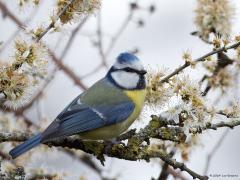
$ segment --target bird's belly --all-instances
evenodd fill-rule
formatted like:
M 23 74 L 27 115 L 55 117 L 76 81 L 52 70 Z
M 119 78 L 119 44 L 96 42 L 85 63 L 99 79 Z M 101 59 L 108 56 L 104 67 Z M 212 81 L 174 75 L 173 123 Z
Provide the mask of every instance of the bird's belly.
M 106 126 L 93 130 L 92 130 L 88 132 L 84 132 L 79 134 L 81 138 L 85 139 L 94 140 L 109 140 L 114 138 L 118 136 L 122 133 L 126 131 L 130 125 L 134 122 L 134 120 L 138 117 L 139 113 L 133 112 L 131 116 L 129 118 L 122 122 L 112 125 Z
M 122 133 L 121 128 L 122 130 L 121 123 L 117 123 L 119 124 L 102 127 L 94 130 L 92 130 L 88 132 L 84 132 L 79 134 L 82 139 L 93 140 L 108 140 L 112 139 Z
M 129 127 L 139 115 L 141 112 L 144 102 L 146 91 L 144 90 L 140 90 L 136 91 L 127 91 L 126 94 L 131 98 L 135 105 L 135 107 L 133 113 L 127 119 L 122 122 L 115 124 L 107 126 L 102 127 L 97 129 L 86 132 L 81 133 L 79 134 L 81 138 L 85 139 L 94 140 L 107 140 L 112 139 L 118 136 L 122 133 L 126 131 Z

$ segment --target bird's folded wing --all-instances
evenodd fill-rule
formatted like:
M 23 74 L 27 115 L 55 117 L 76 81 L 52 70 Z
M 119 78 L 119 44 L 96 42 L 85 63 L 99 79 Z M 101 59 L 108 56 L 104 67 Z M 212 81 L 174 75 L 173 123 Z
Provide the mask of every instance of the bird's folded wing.
M 74 108 L 66 109 L 62 112 L 52 124 L 44 131 L 42 135 L 43 135 L 42 142 L 45 142 L 52 139 L 65 136 L 69 136 L 83 132 L 93 130 L 101 127 L 110 125 L 122 122 L 130 116 L 134 110 L 134 104 L 129 101 L 125 102 L 122 102 L 115 105 L 100 105 L 92 107 L 86 105 L 82 105 L 76 106 L 76 102 L 74 105 Z

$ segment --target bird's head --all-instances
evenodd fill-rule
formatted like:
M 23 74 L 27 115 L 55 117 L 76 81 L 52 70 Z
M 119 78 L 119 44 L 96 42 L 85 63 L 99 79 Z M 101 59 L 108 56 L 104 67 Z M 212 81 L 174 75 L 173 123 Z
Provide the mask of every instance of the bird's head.
M 145 89 L 146 85 L 145 74 L 147 73 L 140 61 L 136 56 L 130 53 L 124 52 L 126 53 L 121 53 L 117 58 L 115 63 L 108 72 L 107 74 L 107 78 L 117 86 L 123 89 L 133 90 L 138 89 Z

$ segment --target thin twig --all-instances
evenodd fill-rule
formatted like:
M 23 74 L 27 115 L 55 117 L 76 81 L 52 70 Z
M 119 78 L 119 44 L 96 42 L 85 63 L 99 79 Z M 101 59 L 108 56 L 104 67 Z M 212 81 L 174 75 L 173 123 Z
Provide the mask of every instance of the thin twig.
M 8 16 L 11 20 L 15 22 L 15 24 L 17 24 L 20 28 L 24 28 L 24 24 L 15 16 L 13 15 L 4 3 L 0 1 L 0 8 L 3 13 L 4 16 Z
M 76 159 L 84 163 L 90 168 L 94 170 L 100 177 L 101 175 L 101 170 L 95 163 L 90 156 L 91 155 L 86 154 L 82 154 L 80 155 L 76 154 L 76 152 L 74 150 L 61 148 L 61 151 L 69 155 L 74 159 Z
M 171 166 L 175 169 L 181 169 L 179 170 L 184 171 L 191 175 L 193 179 L 197 178 L 201 180 L 207 180 L 208 178 L 209 177 L 200 175 L 187 167 L 184 163 L 177 162 L 176 160 L 171 158 L 172 157 L 168 157 L 170 156 L 164 152 L 159 150 L 160 151 L 152 151 L 150 154 L 151 157 L 158 157 L 165 162 Z
M 112 38 L 110 43 L 106 51 L 105 56 L 108 57 L 115 45 L 117 41 L 127 27 L 129 23 L 132 19 L 133 15 L 135 11 L 136 10 L 133 10 L 131 9 L 128 15 L 123 22 L 119 29 L 116 33 Z
M 165 162 L 162 166 L 161 172 L 157 180 L 166 180 L 168 178 L 169 174 L 168 170 L 167 172 L 169 165 Z M 171 157 L 172 158 L 176 152 L 176 149 L 173 149 L 169 154 Z
M 101 12 L 99 9 L 98 17 L 97 26 L 97 30 L 98 44 L 97 43 L 98 47 L 100 56 L 101 57 L 102 65 L 103 66 L 107 68 L 108 68 L 108 66 L 106 62 L 106 58 L 103 48 L 103 43 L 102 32 L 101 23 L 102 25 L 101 16 Z
M 217 52 L 217 64 L 214 68 L 213 72 L 211 76 L 205 75 L 202 79 L 202 83 L 204 80 L 208 80 L 207 86 L 205 88 L 202 93 L 202 96 L 206 96 L 210 91 L 212 88 L 212 86 L 210 82 L 209 83 L 209 78 L 213 79 L 217 77 L 219 74 L 219 72 L 228 66 L 233 64 L 234 62 L 234 60 L 230 58 L 223 52 L 219 52 L 218 54 Z
M 204 126 L 196 126 L 189 129 L 189 132 L 194 134 L 196 133 L 200 133 L 205 130 L 210 130 L 208 129 L 217 130 L 218 128 L 227 127 L 233 129 L 235 127 L 240 125 L 240 120 L 233 120 L 229 122 L 221 122 L 214 124 L 208 123 Z
M 70 0 L 67 4 L 57 16 L 54 21 L 52 21 L 49 25 L 36 39 L 37 42 L 40 41 L 47 32 L 54 27 L 55 22 L 60 19 L 62 15 L 66 13 L 67 9 L 70 7 L 75 0 Z
M 210 163 L 213 157 L 214 156 L 221 145 L 229 132 L 229 129 L 226 129 L 222 135 L 214 146 L 212 150 L 207 156 L 207 161 L 205 167 L 204 174 L 207 174 L 210 166 Z
M 86 89 L 88 88 L 81 82 L 81 81 L 75 73 L 70 68 L 63 64 L 63 62 L 58 58 L 56 56 L 53 52 L 49 50 L 49 54 L 51 55 L 53 61 L 60 69 L 64 71 L 65 74 L 71 78 L 74 82 L 74 83 L 80 87 L 85 90 Z
M 69 38 L 67 43 L 65 47 L 60 56 L 60 59 L 63 60 L 69 51 L 69 50 L 71 47 L 77 34 L 79 31 L 85 24 L 89 18 L 89 16 L 85 16 L 82 20 L 72 32 L 70 38 Z
M 102 42 L 101 22 L 101 18 L 99 13 L 98 25 L 98 29 L 97 33 L 98 37 L 98 41 L 99 45 L 98 46 L 100 55 L 102 60 L 100 64 L 96 66 L 93 70 L 81 77 L 83 79 L 88 77 L 94 74 L 102 68 L 107 66 L 106 60 L 109 56 L 112 50 L 116 44 L 117 41 L 121 36 L 124 31 L 127 27 L 130 21 L 132 20 L 135 10 L 132 9 L 131 8 L 129 13 L 123 22 L 120 27 L 117 31 L 112 37 L 107 49 L 106 52 L 104 52 Z
M 100 71 L 103 66 L 103 65 L 102 61 L 101 63 L 97 65 L 94 69 L 82 76 L 81 75 L 81 79 L 83 79 L 87 78 L 92 75 L 99 71 Z
M 238 47 L 239 45 L 240 47 L 240 42 L 236 42 L 238 43 L 235 43 L 229 46 L 225 46 L 221 48 L 216 49 L 198 58 L 193 61 L 194 62 L 201 62 L 206 60 L 206 58 L 212 55 L 216 54 L 220 52 L 225 52 L 229 50 L 230 49 L 234 49 Z M 161 83 L 168 82 L 168 80 L 172 77 L 176 75 L 183 70 L 191 65 L 189 62 L 185 62 L 184 64 L 176 69 L 171 73 L 165 77 L 159 82 Z
M 38 8 L 35 8 L 28 18 L 23 22 L 25 23 L 23 23 L 16 17 L 6 8 L 6 10 L 7 10 L 10 15 L 11 13 L 13 17 L 22 24 L 30 24 L 32 19 L 37 15 L 39 8 L 39 6 L 35 6 Z M 5 42 L 4 43 L 0 48 L 0 53 L 4 51 L 4 50 L 8 45 L 9 44 L 14 40 L 17 35 L 21 32 L 21 28 L 17 28 L 17 30 L 15 30 L 15 31 L 7 41 Z

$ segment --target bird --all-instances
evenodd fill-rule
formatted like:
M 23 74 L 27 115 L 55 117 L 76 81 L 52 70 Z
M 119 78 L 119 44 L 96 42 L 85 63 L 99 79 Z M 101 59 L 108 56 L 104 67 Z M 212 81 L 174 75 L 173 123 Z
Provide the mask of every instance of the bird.
M 118 55 L 115 62 L 103 78 L 98 81 L 85 91 L 78 96 L 67 106 L 63 110 L 47 128 L 43 132 L 36 135 L 23 143 L 12 149 L 9 153 L 13 159 L 14 159 L 33 148 L 41 144 L 61 138 L 74 135 L 78 135 L 81 139 L 92 140 L 110 140 L 115 138 L 127 130 L 130 126 L 139 116 L 143 107 L 146 94 L 146 74 L 147 72 L 137 56 L 128 52 L 123 52 Z

